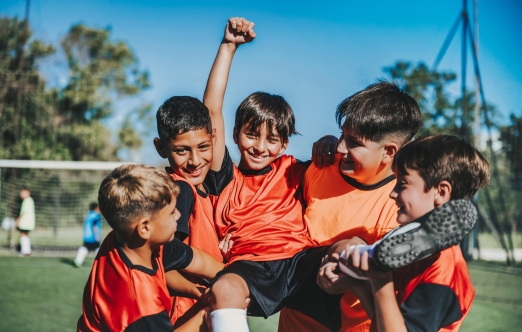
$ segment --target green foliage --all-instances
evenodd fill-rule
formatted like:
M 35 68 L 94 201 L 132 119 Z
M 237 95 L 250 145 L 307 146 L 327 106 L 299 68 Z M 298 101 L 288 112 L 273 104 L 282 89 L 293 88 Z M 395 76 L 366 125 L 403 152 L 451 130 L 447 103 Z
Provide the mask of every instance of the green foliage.
M 111 142 L 111 133 L 104 125 L 102 121 L 113 115 L 114 101 L 124 97 L 134 96 L 149 87 L 148 71 L 139 70 L 137 58 L 125 42 L 111 40 L 110 29 L 95 29 L 79 24 L 72 26 L 59 45 L 65 54 L 67 69 L 67 82 L 61 87 L 49 88 L 39 70 L 37 62 L 55 53 L 55 47 L 38 40 L 31 40 L 31 31 L 25 28 L 25 23 L 14 18 L 0 17 L 0 159 L 69 160 L 118 160 L 117 153 L 120 148 L 137 149 L 142 145 L 139 133 L 132 128 L 131 121 L 136 118 L 144 120 L 143 109 L 150 111 L 150 105 L 128 113 L 119 134 L 119 140 L 116 144 Z
M 503 149 L 506 154 L 510 169 L 512 173 L 513 188 L 519 191 L 522 191 L 522 116 L 518 117 L 511 113 L 510 118 L 510 125 L 500 127 L 500 138 L 503 143 Z

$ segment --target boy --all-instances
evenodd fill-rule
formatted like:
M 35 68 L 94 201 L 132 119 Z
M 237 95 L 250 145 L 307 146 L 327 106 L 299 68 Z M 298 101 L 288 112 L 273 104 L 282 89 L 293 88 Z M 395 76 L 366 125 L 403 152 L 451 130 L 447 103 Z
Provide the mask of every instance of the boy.
M 99 249 L 101 240 L 101 217 L 99 208 L 97 202 L 90 203 L 89 211 L 86 216 L 84 222 L 84 232 L 83 230 L 84 245 L 79 248 L 76 256 L 74 260 L 75 266 L 80 267 L 83 263 L 89 251 L 94 251 L 95 257 Z
M 339 303 L 339 296 L 330 296 L 319 289 L 315 283 L 315 277 L 321 258 L 326 252 L 327 247 L 315 248 L 316 244 L 309 239 L 302 217 L 303 207 L 299 199 L 301 181 L 308 165 L 282 154 L 286 148 L 289 136 L 296 133 L 294 116 L 291 108 L 283 97 L 262 92 L 253 93 L 244 100 L 237 109 L 233 137 L 240 151 L 241 158 L 237 168 L 233 165 L 224 145 L 224 129 L 222 111 L 223 100 L 233 56 L 238 46 L 255 38 L 253 23 L 241 18 L 231 18 L 226 26 L 224 36 L 210 74 L 203 100 L 209 109 L 219 144 L 214 151 L 214 157 L 223 159 L 222 167 L 231 171 L 221 175 L 210 171 L 205 181 L 213 194 L 219 195 L 215 210 L 215 221 L 219 237 L 229 239 L 233 244 L 228 251 L 228 265 L 215 277 L 211 290 L 211 322 L 213 331 L 249 331 L 244 314 L 267 317 L 281 309 L 288 297 L 298 292 L 306 285 L 314 286 L 314 317 L 335 330 Z M 245 312 L 245 301 L 249 297 L 251 302 Z
M 169 316 L 173 302 L 166 287 L 165 271 L 179 269 L 203 278 L 213 278 L 223 265 L 204 252 L 186 245 L 174 237 L 180 213 L 176 208 L 176 198 L 180 189 L 167 174 L 155 168 L 141 165 L 124 165 L 115 169 L 102 181 L 99 191 L 98 199 L 101 212 L 113 230 L 106 237 L 93 264 L 92 270 L 84 291 L 83 302 L 83 313 L 78 322 L 77 331 L 173 331 L 173 323 Z M 197 331 L 203 326 L 204 312 L 202 311 L 181 327 L 178 331 Z
M 222 261 L 222 256 L 218 247 L 219 243 L 213 221 L 213 204 L 203 181 L 211 166 L 219 170 L 220 161 L 213 158 L 213 148 L 215 141 L 208 109 L 198 99 L 185 96 L 176 96 L 167 100 L 159 109 L 156 116 L 159 138 L 154 138 L 154 144 L 159 155 L 168 159 L 170 167 L 165 168 L 167 172 L 180 188 L 177 207 L 181 214 L 176 237 L 192 247 L 205 251 L 217 260 Z M 207 284 L 204 280 L 187 276 L 194 284 L 186 289 L 179 289 L 180 283 L 185 281 L 184 277 L 179 275 L 178 271 L 169 271 L 167 275 L 167 284 L 174 295 L 181 295 L 175 297 L 173 310 L 170 314 L 175 321 L 188 311 L 205 292 Z M 219 166 L 213 166 L 214 160 Z
M 421 113 L 415 100 L 392 83 L 386 82 L 377 82 L 343 100 L 336 110 L 337 123 L 342 130 L 338 143 L 332 166 L 319 168 L 313 163 L 307 170 L 304 181 L 303 194 L 306 205 L 304 216 L 311 238 L 320 245 L 330 245 L 341 239 L 351 239 L 352 243 L 372 244 L 396 226 L 397 209 L 393 200 L 389 196 L 396 183 L 392 167 L 394 156 L 402 145 L 411 140 L 422 125 Z M 326 327 L 307 317 L 306 312 L 307 301 L 306 295 L 290 300 L 280 314 L 279 331 L 305 331 L 316 332 L 327 331 Z M 342 319 L 342 327 L 339 331 L 369 331 L 370 321 L 359 301 L 352 293 L 346 292 L 341 301 Z M 314 145 L 316 160 L 323 150 L 328 160 L 333 154 L 331 137 L 327 137 Z M 364 287 L 364 282 L 355 280 L 352 284 L 353 288 Z M 326 141 L 326 149 L 319 144 Z
M 487 185 L 489 178 L 489 165 L 482 155 L 467 142 L 456 137 L 447 135 L 437 135 L 416 140 L 407 144 L 397 154 L 393 165 L 397 175 L 397 184 L 390 196 L 399 208 L 397 221 L 401 226 L 377 245 L 371 261 L 367 250 L 360 255 L 359 248 L 355 248 L 348 260 L 342 259 L 339 265 L 359 276 L 370 280 L 371 292 L 359 294 L 361 301 L 367 302 L 365 307 L 374 318 L 379 331 L 404 331 L 408 330 L 439 331 L 457 331 L 470 308 L 474 294 L 466 264 L 459 247 L 454 245 L 440 251 L 431 244 L 445 242 L 445 232 L 437 232 L 436 228 L 445 229 L 449 225 L 460 228 L 456 233 L 460 239 L 470 230 L 476 218 L 476 211 L 469 201 L 479 189 Z M 328 290 L 328 280 L 337 283 L 337 291 L 348 278 L 337 279 L 329 262 L 320 272 L 319 282 Z M 375 264 L 388 269 L 400 267 L 392 272 L 377 268 Z M 435 232 L 427 232 L 431 228 Z
M 34 230 L 35 226 L 35 208 L 33 199 L 32 199 L 30 190 L 26 187 L 22 187 L 19 193 L 20 197 L 23 201 L 22 202 L 20 213 L 18 218 L 16 219 L 15 226 L 20 232 L 20 247 L 21 251 L 20 255 L 27 257 L 31 255 L 31 244 L 29 236 L 30 231 Z

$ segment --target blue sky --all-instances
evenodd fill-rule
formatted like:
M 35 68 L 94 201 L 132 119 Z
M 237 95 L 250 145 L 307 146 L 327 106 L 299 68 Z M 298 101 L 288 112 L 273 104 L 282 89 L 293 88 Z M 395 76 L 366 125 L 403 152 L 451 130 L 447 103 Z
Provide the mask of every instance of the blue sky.
M 231 139 L 234 112 L 241 101 L 253 91 L 265 91 L 283 95 L 294 109 L 298 131 L 303 135 L 292 137 L 287 152 L 301 159 L 309 159 L 311 144 L 323 134 L 339 132 L 334 120 L 335 107 L 345 98 L 385 75 L 381 69 L 402 60 L 432 64 L 462 5 L 460 1 L 450 0 L 428 1 L 288 1 L 107 1 L 93 0 L 87 1 L 31 0 L 30 22 L 36 37 L 56 44 L 72 24 L 82 22 L 89 26 L 112 28 L 112 39 L 127 41 L 140 60 L 140 67 L 150 72 L 152 88 L 139 97 L 140 101 L 149 101 L 156 110 L 165 99 L 173 95 L 189 95 L 202 98 L 207 77 L 220 41 L 226 20 L 231 16 L 242 16 L 255 22 L 257 37 L 254 42 L 239 49 L 233 64 L 224 106 L 225 119 L 228 132 L 227 138 L 233 158 L 238 155 Z M 515 0 L 498 1 L 490 0 L 479 0 L 479 55 L 486 99 L 498 107 L 506 120 L 509 113 L 522 114 L 522 2 Z M 460 32 L 438 68 L 442 70 L 454 70 L 460 77 Z M 24 18 L 25 1 L 7 1 L 0 2 L 0 14 Z M 151 140 L 155 133 L 151 132 L 138 156 L 143 163 L 156 164 L 162 160 L 156 156 Z M 468 61 L 468 87 L 473 88 L 471 57 Z M 459 80 L 450 86 L 450 91 L 458 94 L 461 85 Z M 118 122 L 118 112 L 110 124 Z M 468 0 L 471 9 L 472 0 Z

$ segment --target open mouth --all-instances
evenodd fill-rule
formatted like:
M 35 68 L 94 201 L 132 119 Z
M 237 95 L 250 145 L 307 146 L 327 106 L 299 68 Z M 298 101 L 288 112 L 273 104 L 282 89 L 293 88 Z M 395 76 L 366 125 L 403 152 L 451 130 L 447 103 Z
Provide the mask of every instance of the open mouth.
M 267 158 L 268 156 L 259 155 L 255 155 L 251 153 L 248 153 L 251 158 L 256 161 L 261 161 Z
M 193 170 L 184 169 L 184 172 L 192 177 L 197 177 L 201 175 L 205 167 L 206 166 L 203 166 Z

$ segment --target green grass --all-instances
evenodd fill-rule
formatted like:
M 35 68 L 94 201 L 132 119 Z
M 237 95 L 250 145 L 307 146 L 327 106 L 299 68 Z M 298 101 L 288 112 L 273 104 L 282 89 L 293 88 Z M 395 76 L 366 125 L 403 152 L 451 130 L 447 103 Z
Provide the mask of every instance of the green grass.
M 70 258 L 50 257 L 0 257 L 0 331 L 71 331 L 75 329 L 76 322 L 81 313 L 81 301 L 83 290 L 90 271 L 89 267 L 77 268 L 72 266 L 72 253 Z M 471 262 L 469 268 L 476 291 L 476 297 L 470 312 L 460 331 L 518 331 L 522 324 L 522 268 L 508 268 L 503 263 Z M 274 315 L 267 320 L 260 318 L 248 319 L 252 332 L 267 332 L 276 331 L 278 316 Z M 86 260 L 86 266 L 92 263 L 92 256 Z

